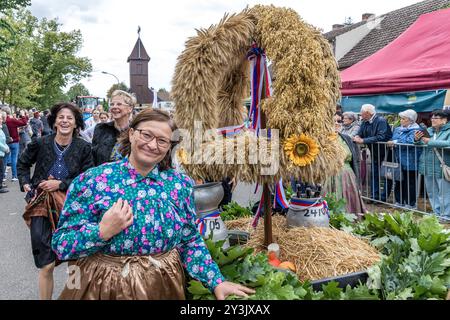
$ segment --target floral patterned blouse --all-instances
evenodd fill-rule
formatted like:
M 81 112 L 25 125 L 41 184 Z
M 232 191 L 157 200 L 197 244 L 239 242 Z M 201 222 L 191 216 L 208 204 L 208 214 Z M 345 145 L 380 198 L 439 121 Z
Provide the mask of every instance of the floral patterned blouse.
M 131 165 L 127 157 L 117 162 L 109 163 L 90 169 L 76 178 L 70 186 L 57 228 L 52 239 L 52 247 L 60 260 L 70 260 L 88 256 L 98 252 L 115 255 L 145 255 L 168 252 L 175 247 L 179 252 L 184 267 L 192 277 L 202 282 L 212 291 L 224 279 L 217 265 L 213 260 L 195 224 L 196 217 L 193 196 L 193 183 L 190 178 L 172 169 L 160 172 L 156 166 L 146 177 L 140 175 Z M 134 219 L 132 225 L 106 242 L 99 237 L 99 224 L 103 215 L 119 198 L 127 200 L 133 209 Z

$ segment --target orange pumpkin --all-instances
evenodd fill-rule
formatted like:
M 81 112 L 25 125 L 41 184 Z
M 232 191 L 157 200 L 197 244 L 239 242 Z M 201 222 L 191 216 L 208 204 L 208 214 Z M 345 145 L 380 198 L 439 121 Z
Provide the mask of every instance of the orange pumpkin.
M 278 266 L 278 268 L 289 270 L 293 272 L 296 272 L 296 268 L 294 264 L 292 262 L 286 261 L 281 263 Z

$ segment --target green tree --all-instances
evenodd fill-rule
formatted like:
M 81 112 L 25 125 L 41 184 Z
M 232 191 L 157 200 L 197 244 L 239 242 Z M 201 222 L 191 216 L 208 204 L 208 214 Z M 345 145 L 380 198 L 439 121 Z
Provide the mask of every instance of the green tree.
M 92 66 L 88 58 L 84 57 L 77 57 L 76 55 L 81 48 L 82 42 L 82 36 L 80 30 L 74 30 L 70 32 L 60 32 L 60 25 L 56 19 L 52 20 L 48 20 L 44 18 L 40 23 L 36 31 L 36 39 L 33 50 L 33 69 L 39 73 L 39 87 L 37 94 L 36 103 L 45 108 L 57 102 L 58 98 L 62 96 L 62 90 L 69 82 L 78 82 L 83 78 L 88 77 L 92 70 Z
M 30 5 L 30 0 L 0 0 L 0 66 L 5 66 L 9 60 L 6 54 L 6 50 L 15 45 L 17 41 L 16 36 L 16 32 L 7 20 L 8 13 L 23 7 Z
M 165 88 L 160 88 L 157 93 L 158 97 L 164 101 L 170 101 L 171 99 L 170 94 L 169 90 L 168 92 Z
M 31 0 L 0 0 L 0 12 L 4 12 L 11 9 L 14 10 L 16 10 L 20 8 L 21 7 L 25 7 L 30 5 L 31 4 Z
M 129 89 L 124 82 L 122 82 L 118 84 L 113 84 L 109 90 L 108 90 L 106 95 L 108 100 L 110 99 L 113 92 L 113 91 L 118 90 L 122 90 L 128 92 L 129 92 Z
M 8 103 L 23 107 L 37 107 L 41 109 L 47 108 L 56 102 L 69 100 L 62 89 L 70 82 L 76 83 L 88 76 L 92 69 L 89 58 L 77 56 L 82 44 L 82 36 L 80 31 L 60 32 L 61 25 L 56 20 L 38 19 L 25 9 L 21 9 L 16 11 L 8 10 L 3 18 L 6 23 L 14 32 L 14 42 L 0 53 L 5 58 L 0 66 L 0 99 Z M 0 28 L 0 35 L 5 39 L 11 39 L 10 32 Z
M 81 83 L 78 83 L 70 87 L 66 94 L 66 95 L 68 98 L 68 100 L 73 101 L 75 100 L 76 96 L 89 96 L 91 95 L 88 89 Z
M 16 12 L 11 11 L 5 16 L 5 20 L 8 25 L 15 30 L 15 41 L 14 45 L 6 49 L 3 53 L 7 58 L 0 67 L 0 100 L 13 105 L 24 107 L 30 107 L 35 106 L 34 100 L 36 96 L 39 85 L 37 80 L 38 74 L 33 68 L 32 62 L 33 50 L 33 31 L 37 24 L 37 19 L 31 15 L 29 11 L 23 9 Z

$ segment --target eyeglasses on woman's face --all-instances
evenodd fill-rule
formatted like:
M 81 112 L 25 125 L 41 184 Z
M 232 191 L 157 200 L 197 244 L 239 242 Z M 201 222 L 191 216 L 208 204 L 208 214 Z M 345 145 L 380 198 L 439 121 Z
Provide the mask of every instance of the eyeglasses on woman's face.
M 170 140 L 164 137 L 158 137 L 153 134 L 150 130 L 137 129 L 133 129 L 138 132 L 141 140 L 147 143 L 149 143 L 155 139 L 156 139 L 156 143 L 159 148 L 163 148 L 164 149 L 169 148 L 171 144 Z
M 120 107 L 125 106 L 129 106 L 128 104 L 121 102 L 111 102 L 110 105 L 110 107 L 116 107 L 114 106 Z

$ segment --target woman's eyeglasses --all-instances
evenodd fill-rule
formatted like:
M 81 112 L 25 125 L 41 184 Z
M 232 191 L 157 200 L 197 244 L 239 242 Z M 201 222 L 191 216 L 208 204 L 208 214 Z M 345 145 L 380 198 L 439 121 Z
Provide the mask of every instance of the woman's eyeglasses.
M 155 139 L 156 139 L 156 143 L 158 147 L 163 148 L 169 148 L 171 144 L 173 142 L 165 138 L 157 137 L 150 131 L 141 129 L 134 129 L 134 130 L 139 132 L 140 138 L 142 140 L 147 143 L 149 143 Z
M 111 102 L 113 103 L 110 103 L 110 107 L 114 107 L 115 106 L 120 107 L 125 106 L 129 106 L 128 104 L 119 102 L 115 103 Z

